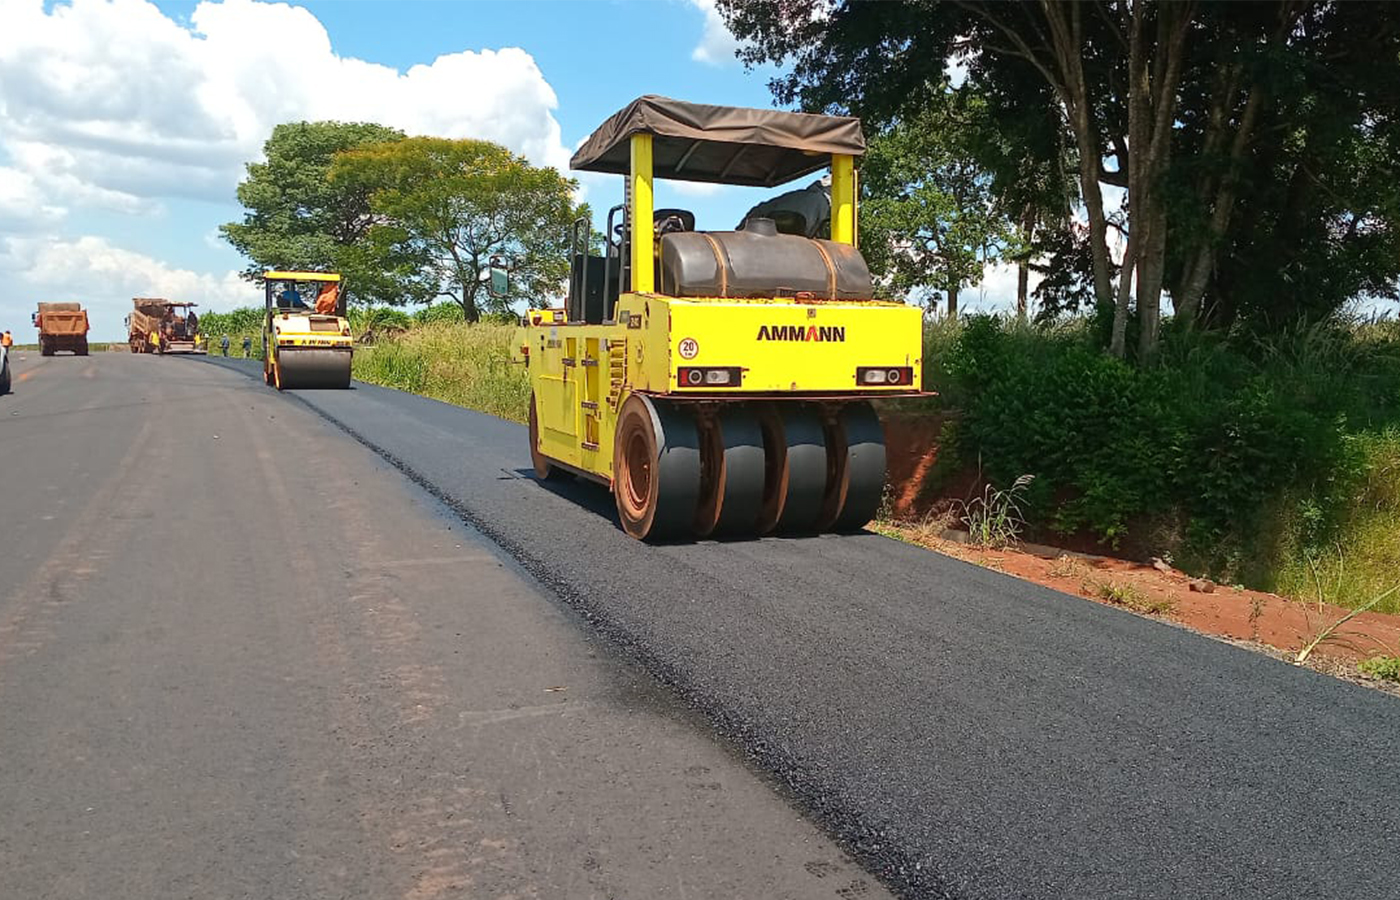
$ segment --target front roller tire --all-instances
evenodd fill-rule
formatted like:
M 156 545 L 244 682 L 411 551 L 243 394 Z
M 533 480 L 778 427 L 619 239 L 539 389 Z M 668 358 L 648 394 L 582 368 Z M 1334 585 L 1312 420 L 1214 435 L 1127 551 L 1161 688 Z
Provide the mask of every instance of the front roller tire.
M 656 540 L 689 535 L 695 520 L 701 479 L 701 459 L 699 435 L 694 419 L 678 410 L 670 402 L 632 393 L 620 409 L 614 443 L 613 490 L 621 526 L 630 535 L 641 540 Z

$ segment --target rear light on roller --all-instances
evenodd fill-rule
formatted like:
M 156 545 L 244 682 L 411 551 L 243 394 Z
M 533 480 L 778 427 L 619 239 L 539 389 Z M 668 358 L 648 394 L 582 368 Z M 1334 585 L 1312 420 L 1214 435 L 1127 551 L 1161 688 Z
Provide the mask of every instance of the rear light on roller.
M 725 388 L 741 386 L 742 378 L 742 370 L 738 367 L 683 367 L 677 371 L 677 382 L 680 387 L 708 387 Z
M 907 386 L 913 383 L 913 367 L 858 367 L 856 371 L 856 383 L 860 386 Z

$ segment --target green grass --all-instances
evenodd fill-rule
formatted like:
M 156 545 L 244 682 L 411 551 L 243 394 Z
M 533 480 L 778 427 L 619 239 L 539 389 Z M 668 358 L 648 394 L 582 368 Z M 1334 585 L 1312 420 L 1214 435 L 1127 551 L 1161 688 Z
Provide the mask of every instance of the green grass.
M 429 323 L 369 347 L 357 348 L 354 361 L 354 377 L 364 381 L 415 393 L 519 422 L 526 422 L 530 389 L 524 366 L 511 361 L 511 344 L 516 326 L 499 324 Z
M 1363 604 L 1393 586 L 1400 571 L 1400 428 L 1391 428 L 1382 432 L 1357 435 L 1352 442 L 1356 458 L 1354 474 L 1337 503 L 1346 510 L 1344 519 L 1329 540 L 1310 547 L 1304 541 L 1312 508 L 1310 499 L 1294 502 L 1284 523 L 1281 545 L 1275 552 L 1278 562 L 1275 590 L 1289 596 L 1313 599 L 1321 592 L 1330 603 L 1353 608 Z M 1375 607 L 1377 612 L 1400 613 L 1400 595 L 1391 595 Z
M 1373 678 L 1400 683 L 1400 656 L 1379 656 L 1358 662 L 1358 669 L 1363 673 Z

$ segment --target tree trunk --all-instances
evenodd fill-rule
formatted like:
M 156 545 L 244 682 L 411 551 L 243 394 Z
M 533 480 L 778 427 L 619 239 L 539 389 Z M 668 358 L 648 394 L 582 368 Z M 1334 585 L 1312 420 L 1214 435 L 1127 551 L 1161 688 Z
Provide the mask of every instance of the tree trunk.
M 1225 175 L 1220 179 L 1204 239 L 1194 258 L 1188 260 L 1176 309 L 1179 316 L 1185 319 L 1188 328 L 1198 320 L 1205 290 L 1215 266 L 1215 254 L 1229 224 L 1237 194 L 1238 176 L 1264 102 L 1263 87 L 1256 81 L 1249 89 L 1248 97 L 1232 142 Z M 1286 40 L 1307 7 L 1303 4 L 1284 4 L 1281 8 L 1277 27 L 1268 41 L 1274 46 Z M 1228 83 L 1228 95 L 1218 106 L 1223 112 L 1233 106 L 1235 84 L 1232 78 Z M 1219 136 L 1223 142 L 1223 130 Z
M 1252 136 L 1252 132 L 1262 104 L 1262 89 L 1257 84 L 1252 87 L 1231 148 L 1227 173 L 1221 180 L 1204 240 L 1190 264 L 1183 286 L 1177 312 L 1185 321 L 1186 327 L 1192 327 L 1199 315 L 1201 302 L 1213 268 L 1215 251 L 1230 221 L 1237 192 L 1237 175 Z
M 1042 6 L 1050 29 L 1053 50 L 1060 78 L 1051 82 L 1058 92 L 1076 142 L 1081 190 L 1089 220 L 1090 240 L 1095 294 L 1098 305 L 1103 308 L 1114 302 L 1107 239 L 1107 223 L 1099 181 L 1100 156 L 1096 128 L 1083 69 L 1082 50 L 1081 6 L 1075 3 L 1065 4 L 1044 2 Z
M 951 320 L 956 320 L 958 313 L 959 285 L 957 279 L 950 279 L 947 289 L 947 317 Z
M 1017 262 L 1017 320 L 1023 323 L 1028 319 L 1028 286 L 1030 246 L 1032 242 L 1035 222 L 1035 207 L 1028 203 L 1023 212 L 1021 226 L 1022 238 L 1025 243 L 1025 252 Z
M 1151 224 L 1149 236 L 1138 263 L 1137 292 L 1137 302 L 1139 321 L 1139 345 L 1138 358 L 1140 364 L 1148 364 L 1154 361 L 1158 351 L 1161 317 L 1161 296 L 1165 265 L 1165 253 L 1167 229 L 1167 218 L 1165 209 L 1160 203 Z

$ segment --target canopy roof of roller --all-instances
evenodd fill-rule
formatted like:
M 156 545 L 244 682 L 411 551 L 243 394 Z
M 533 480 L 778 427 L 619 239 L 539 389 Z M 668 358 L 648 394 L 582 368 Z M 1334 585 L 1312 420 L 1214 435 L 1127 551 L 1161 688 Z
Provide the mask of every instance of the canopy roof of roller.
M 653 135 L 653 174 L 657 178 L 771 187 L 828 167 L 832 153 L 861 157 L 867 148 L 858 118 L 692 103 L 648 94 L 639 98 L 606 120 L 571 158 L 572 169 L 627 175 L 630 163 L 630 137 L 641 132 Z

